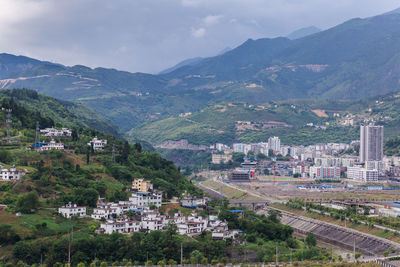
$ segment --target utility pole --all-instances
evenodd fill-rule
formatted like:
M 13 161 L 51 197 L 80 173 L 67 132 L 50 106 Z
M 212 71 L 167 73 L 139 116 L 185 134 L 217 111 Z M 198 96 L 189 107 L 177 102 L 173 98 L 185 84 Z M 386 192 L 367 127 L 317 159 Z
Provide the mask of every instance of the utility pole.
M 73 226 L 72 224 L 72 229 L 69 242 L 68 251 L 68 261 L 70 267 L 71 265 L 71 245 L 73 238 Z
M 7 126 L 7 135 L 8 143 L 11 143 L 11 132 L 10 134 L 11 128 L 11 122 L 12 124 L 11 115 L 12 109 L 6 109 L 7 114 L 7 118 L 6 122 Z
M 35 140 L 35 144 L 38 145 L 39 145 L 40 141 L 40 132 L 39 125 L 39 121 L 36 121 L 36 129 Z
M 183 243 L 181 243 L 181 257 L 180 258 L 181 266 L 183 266 Z
M 354 260 L 356 260 L 356 256 L 355 243 L 355 235 L 353 235 L 354 239 L 353 240 L 353 250 Z

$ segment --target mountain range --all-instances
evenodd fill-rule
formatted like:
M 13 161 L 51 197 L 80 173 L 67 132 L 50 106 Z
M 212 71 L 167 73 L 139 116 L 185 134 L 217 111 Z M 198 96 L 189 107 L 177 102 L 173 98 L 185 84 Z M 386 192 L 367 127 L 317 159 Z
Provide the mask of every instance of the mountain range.
M 220 55 L 191 61 L 157 75 L 119 71 L 114 69 L 97 68 L 93 69 L 83 66 L 68 66 L 35 60 L 30 58 L 5 54 L 0 54 L 0 88 L 30 88 L 57 98 L 85 104 L 112 121 L 125 132 L 134 128 L 139 129 L 143 123 L 182 113 L 199 111 L 208 105 L 238 101 L 253 104 L 262 104 L 270 101 L 290 99 L 361 99 L 390 93 L 400 90 L 400 12 L 396 10 L 388 13 L 363 19 L 359 18 L 352 19 L 332 28 L 299 38 L 264 38 L 256 40 L 249 39 L 241 45 Z

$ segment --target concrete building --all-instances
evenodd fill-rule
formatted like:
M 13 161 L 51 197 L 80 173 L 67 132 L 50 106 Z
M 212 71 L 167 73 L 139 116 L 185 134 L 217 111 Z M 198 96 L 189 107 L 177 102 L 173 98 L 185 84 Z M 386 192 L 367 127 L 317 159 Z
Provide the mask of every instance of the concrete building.
M 42 129 L 40 130 L 40 134 L 44 136 L 51 137 L 62 137 L 64 136 L 69 137 L 72 135 L 72 131 L 67 128 L 63 128 L 60 130 L 53 127 L 52 128 L 48 128 Z
M 58 211 L 63 217 L 70 218 L 73 216 L 81 217 L 85 217 L 86 215 L 86 207 L 82 206 L 78 206 L 75 204 L 73 204 L 70 202 L 64 206 L 59 208 Z
M 62 143 L 58 143 L 54 140 L 52 140 L 48 143 L 44 143 L 34 144 L 36 145 L 35 147 L 36 151 L 43 152 L 41 151 L 58 150 L 64 150 L 64 144 Z
M 242 153 L 247 154 L 250 150 L 251 152 L 251 145 L 247 144 L 239 143 L 234 143 L 233 146 L 233 152 L 240 153 Z
M 156 206 L 157 208 L 161 207 L 162 201 L 162 192 L 160 191 L 155 191 L 151 192 L 136 192 L 132 193 L 132 195 L 129 199 L 129 200 L 133 205 L 141 207 L 149 207 L 152 205 Z
M 93 149 L 96 150 L 103 150 L 105 146 L 106 144 L 107 146 L 107 140 L 98 139 L 97 136 L 93 138 L 87 145 L 89 146 L 93 146 Z
M 147 192 L 153 189 L 153 186 L 151 182 L 149 181 L 147 181 L 142 178 L 136 178 L 132 183 L 132 189 L 139 192 Z
M 336 167 L 319 167 L 314 166 L 310 167 L 310 177 L 316 179 L 334 179 L 336 180 L 340 179 L 340 168 Z
M 230 172 L 229 178 L 234 181 L 247 181 L 251 178 L 255 176 L 254 171 L 247 169 L 236 169 Z
M 204 198 L 197 198 L 193 196 L 190 194 L 185 194 L 181 200 L 180 201 L 181 206 L 184 207 L 195 208 L 201 206 L 205 206 L 207 202 L 207 199 L 203 197 Z
M 280 151 L 280 141 L 279 137 L 277 137 L 273 136 L 275 137 L 270 137 L 268 140 L 268 148 L 273 150 L 274 151 Z
M 10 169 L 4 168 L 1 164 L 0 167 L 0 180 L 5 181 L 14 181 L 22 179 L 20 178 L 25 175 L 25 172 L 21 171 L 16 169 L 14 164 Z
M 227 163 L 232 160 L 232 155 L 230 154 L 217 154 L 213 153 L 212 156 L 212 164 L 216 164 Z
M 382 161 L 383 157 L 383 146 L 384 130 L 383 126 L 377 126 L 370 124 L 366 126 L 360 126 L 360 162 L 363 163 L 367 161 Z
M 358 166 L 353 166 L 355 167 L 348 167 L 347 170 L 347 178 L 351 179 L 358 180 L 366 182 L 374 182 L 378 181 L 378 171 L 376 170 L 368 170 L 364 168 L 362 168 Z

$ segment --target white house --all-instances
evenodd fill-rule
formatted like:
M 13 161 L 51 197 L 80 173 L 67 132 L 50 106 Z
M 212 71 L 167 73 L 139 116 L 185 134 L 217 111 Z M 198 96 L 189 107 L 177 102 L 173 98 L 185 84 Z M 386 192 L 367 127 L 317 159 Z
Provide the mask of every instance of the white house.
M 106 144 L 107 146 L 107 140 L 99 139 L 98 140 L 97 136 L 93 138 L 87 145 L 89 146 L 93 146 L 93 149 L 96 150 L 103 150 L 105 146 Z
M 63 217 L 70 218 L 73 216 L 84 217 L 86 216 L 86 207 L 82 206 L 78 206 L 75 204 L 73 204 L 70 202 L 64 206 L 59 208 L 58 211 Z
M 21 180 L 20 179 L 21 177 L 25 175 L 26 174 L 22 171 L 16 169 L 14 164 L 9 170 L 0 165 L 0 180 L 7 181 Z
M 240 231 L 236 229 L 232 229 L 234 230 L 217 231 L 214 231 L 212 234 L 212 239 L 215 239 L 224 240 L 229 238 L 234 239 L 238 236 Z
M 199 206 L 203 206 L 206 205 L 206 198 L 198 198 L 194 197 L 189 194 L 185 194 L 185 195 L 180 201 L 182 207 L 189 207 L 194 208 Z
M 134 205 L 141 207 L 148 207 L 152 205 L 156 206 L 157 208 L 161 207 L 162 201 L 162 192 L 160 191 L 154 191 L 152 192 L 133 192 L 131 197 L 129 199 L 130 202 Z
M 48 128 L 42 129 L 40 130 L 40 134 L 44 136 L 53 137 L 59 137 L 66 136 L 70 137 L 72 135 L 72 131 L 67 128 L 63 128 L 60 130 L 57 129 L 53 127 L 52 128 Z
M 42 151 L 48 151 L 53 149 L 56 150 L 64 150 L 64 144 L 62 143 L 58 143 L 54 140 L 51 140 L 50 142 L 46 144 L 47 143 L 41 143 L 38 147 L 37 145 L 36 150 L 41 152 Z

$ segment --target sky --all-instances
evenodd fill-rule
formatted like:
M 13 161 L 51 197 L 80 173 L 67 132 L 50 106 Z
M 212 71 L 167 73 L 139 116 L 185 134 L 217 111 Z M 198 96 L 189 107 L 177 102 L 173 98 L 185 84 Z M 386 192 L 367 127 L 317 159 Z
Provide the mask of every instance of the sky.
M 71 66 L 80 64 L 92 67 L 103 67 L 135 72 L 156 73 L 187 58 L 214 56 L 227 47 L 234 48 L 248 39 L 269 38 L 287 35 L 295 30 L 312 25 L 322 29 L 327 29 L 352 18 L 374 16 L 400 7 L 400 1 L 395 0 L 181 0 L 0 0 L 0 53 L 8 53 L 27 56 Z

